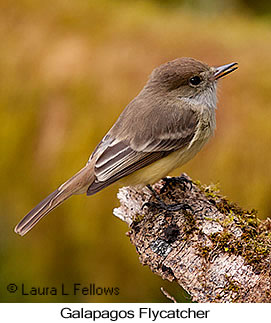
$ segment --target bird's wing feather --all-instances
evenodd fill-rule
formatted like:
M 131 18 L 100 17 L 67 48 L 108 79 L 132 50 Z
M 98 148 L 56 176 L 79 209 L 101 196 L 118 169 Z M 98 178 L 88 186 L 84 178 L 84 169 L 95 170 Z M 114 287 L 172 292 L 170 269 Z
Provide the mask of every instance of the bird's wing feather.
M 132 136 L 123 140 L 118 140 L 111 131 L 105 136 L 95 150 L 90 159 L 95 158 L 95 180 L 88 189 L 87 195 L 91 195 L 99 191 L 110 184 L 158 160 L 181 148 L 188 146 L 195 134 L 198 121 L 197 114 L 190 109 L 185 109 L 178 117 L 173 119 L 173 124 L 169 122 L 162 122 L 156 125 L 159 129 L 159 135 L 154 135 L 149 131 L 144 131 L 144 129 L 140 129 Z

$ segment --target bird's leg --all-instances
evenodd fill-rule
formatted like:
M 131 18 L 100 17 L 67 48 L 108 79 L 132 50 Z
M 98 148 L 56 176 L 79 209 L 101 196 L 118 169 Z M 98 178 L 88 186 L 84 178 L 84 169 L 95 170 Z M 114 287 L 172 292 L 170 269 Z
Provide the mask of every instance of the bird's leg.
M 155 197 L 157 201 L 157 203 L 153 202 L 148 202 L 143 205 L 142 208 L 145 206 L 153 206 L 159 209 L 163 209 L 167 211 L 174 211 L 185 210 L 190 209 L 192 212 L 192 208 L 189 205 L 185 203 L 167 204 L 163 201 L 154 189 L 148 184 L 147 186 L 148 188 Z
M 174 185 L 178 184 L 182 185 L 182 190 L 185 191 L 188 187 L 190 191 L 192 188 L 192 181 L 187 178 L 183 175 L 179 176 L 181 177 L 166 177 L 162 179 L 165 182 L 161 190 L 161 193 L 164 193 L 168 187 L 171 189 L 172 189 L 172 186 L 170 185 Z

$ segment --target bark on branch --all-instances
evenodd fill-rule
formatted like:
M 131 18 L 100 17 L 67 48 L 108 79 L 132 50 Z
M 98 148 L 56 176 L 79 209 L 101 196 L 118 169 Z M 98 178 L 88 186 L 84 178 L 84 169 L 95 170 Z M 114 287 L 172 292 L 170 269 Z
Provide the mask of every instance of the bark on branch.
M 255 210 L 247 211 L 230 202 L 220 194 L 215 186 L 204 186 L 195 182 L 183 184 L 173 179 L 172 183 L 166 186 L 163 180 L 152 186 L 155 191 L 166 204 L 184 203 L 190 205 L 191 209 L 172 211 L 161 209 L 157 203 L 157 199 L 148 188 L 139 189 L 132 187 L 121 188 L 118 194 L 121 206 L 114 210 L 114 214 L 127 223 L 130 227 L 128 234 L 131 242 L 136 248 L 140 262 L 144 265 L 148 265 L 153 272 L 170 281 L 176 280 L 192 297 L 192 301 L 201 302 L 271 302 L 271 275 L 270 271 L 271 257 L 271 220 L 261 221 L 257 219 Z M 186 179 L 192 180 L 183 174 Z

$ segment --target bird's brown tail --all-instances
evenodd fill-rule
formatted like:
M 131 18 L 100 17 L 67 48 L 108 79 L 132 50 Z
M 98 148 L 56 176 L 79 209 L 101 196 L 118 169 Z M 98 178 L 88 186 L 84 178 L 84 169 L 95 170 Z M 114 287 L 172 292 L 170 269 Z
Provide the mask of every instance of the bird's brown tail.
M 80 194 L 86 192 L 89 185 L 93 182 L 94 178 L 93 172 L 90 165 L 88 164 L 71 178 L 62 185 L 56 190 L 48 196 L 42 201 L 25 216 L 18 224 L 15 228 L 14 231 L 22 236 L 26 234 L 30 230 L 46 215 L 62 203 L 71 196 L 75 194 Z

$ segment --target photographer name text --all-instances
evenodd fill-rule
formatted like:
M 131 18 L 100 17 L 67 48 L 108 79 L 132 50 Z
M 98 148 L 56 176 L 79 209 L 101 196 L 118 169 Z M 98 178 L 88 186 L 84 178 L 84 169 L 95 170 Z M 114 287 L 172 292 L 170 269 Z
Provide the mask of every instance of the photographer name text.
M 23 283 L 17 284 L 12 283 L 6 286 L 9 293 L 19 293 L 25 296 L 49 296 L 47 295 L 56 296 L 58 295 L 67 296 L 71 295 L 76 296 L 80 295 L 87 296 L 101 295 L 106 296 L 115 296 L 119 295 L 120 291 L 119 287 L 112 287 L 96 285 L 95 283 L 90 283 L 86 285 L 79 283 L 74 283 L 68 286 L 63 283 L 58 286 L 29 286 Z

